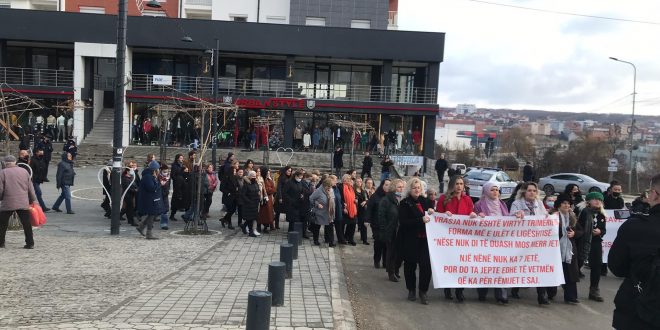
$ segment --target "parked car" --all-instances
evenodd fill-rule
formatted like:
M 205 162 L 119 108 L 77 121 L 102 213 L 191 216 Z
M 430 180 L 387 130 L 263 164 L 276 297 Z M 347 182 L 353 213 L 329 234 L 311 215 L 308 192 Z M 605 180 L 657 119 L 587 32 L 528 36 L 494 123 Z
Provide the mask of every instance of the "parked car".
M 466 168 L 467 168 L 465 164 L 455 163 L 450 165 L 449 170 L 450 175 L 462 175 L 466 173 Z
M 482 193 L 482 187 L 487 182 L 497 183 L 500 188 L 500 194 L 502 199 L 509 198 L 517 185 L 517 182 L 513 180 L 503 171 L 495 169 L 479 169 L 475 168 L 470 170 L 464 177 L 467 181 L 466 184 L 468 188 L 468 193 L 471 198 L 480 198 Z
M 567 185 L 573 183 L 579 186 L 580 190 L 583 192 L 594 192 L 592 191 L 602 192 L 606 191 L 610 184 L 606 183 L 600 182 L 584 174 L 572 173 L 560 173 L 541 178 L 539 181 L 539 186 L 547 195 L 565 191 L 564 190 Z

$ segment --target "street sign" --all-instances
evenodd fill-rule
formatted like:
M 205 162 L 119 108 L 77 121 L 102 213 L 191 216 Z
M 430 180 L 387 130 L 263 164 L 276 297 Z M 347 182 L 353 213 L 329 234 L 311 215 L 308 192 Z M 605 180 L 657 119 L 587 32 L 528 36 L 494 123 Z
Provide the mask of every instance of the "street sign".
M 608 160 L 609 167 L 618 167 L 618 159 L 614 158 L 612 158 Z
M 618 168 L 617 166 L 610 166 L 609 168 L 608 166 L 608 171 L 611 172 L 615 172 L 619 169 Z

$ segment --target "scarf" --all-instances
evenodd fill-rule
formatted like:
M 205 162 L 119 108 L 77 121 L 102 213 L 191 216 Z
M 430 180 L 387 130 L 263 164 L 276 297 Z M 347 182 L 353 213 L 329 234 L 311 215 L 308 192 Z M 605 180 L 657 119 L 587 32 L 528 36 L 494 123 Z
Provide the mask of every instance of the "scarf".
M 531 201 L 524 200 L 525 204 L 529 211 L 529 215 L 535 215 L 536 201 L 536 200 L 529 202 Z
M 324 194 L 327 196 L 328 200 L 328 210 L 330 222 L 334 221 L 335 213 L 335 209 L 334 192 L 331 190 L 329 193 L 325 188 L 321 188 L 319 189 L 323 189 Z
M 572 262 L 573 250 L 572 243 L 567 235 L 567 230 L 570 220 L 569 213 L 564 214 L 560 212 L 559 215 L 560 221 L 560 225 L 561 237 L 559 240 L 562 262 L 569 264 Z
M 346 206 L 347 214 L 349 218 L 355 218 L 357 214 L 357 209 L 355 193 L 353 189 L 350 185 L 344 183 L 343 188 L 343 192 L 344 202 Z

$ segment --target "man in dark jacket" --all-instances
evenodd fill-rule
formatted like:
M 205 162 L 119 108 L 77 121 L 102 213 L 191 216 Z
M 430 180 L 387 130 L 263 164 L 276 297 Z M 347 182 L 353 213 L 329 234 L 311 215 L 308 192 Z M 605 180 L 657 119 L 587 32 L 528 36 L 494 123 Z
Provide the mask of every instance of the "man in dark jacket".
M 651 179 L 651 186 L 648 199 L 651 208 L 648 215 L 635 214 L 622 224 L 612 245 L 608 257 L 609 268 L 615 276 L 625 277 L 618 291 L 614 300 L 615 307 L 612 326 L 616 329 L 621 330 L 657 329 L 659 324 L 651 324 L 643 320 L 636 308 L 639 289 L 644 288 L 645 281 L 652 280 L 647 278 L 651 268 L 651 263 L 660 248 L 660 173 Z M 660 311 L 655 310 L 653 314 L 657 315 Z
M 435 170 L 436 170 L 439 183 L 439 193 L 444 193 L 444 175 L 448 168 L 448 163 L 445 158 L 445 154 L 441 153 L 435 164 Z
M 341 170 L 343 167 L 343 149 L 339 146 L 337 146 L 335 151 L 333 155 L 333 167 L 335 170 L 335 175 L 339 177 L 341 176 Z
M 371 170 L 373 166 L 373 161 L 368 151 L 366 151 L 365 154 L 362 164 L 362 168 L 361 177 L 363 180 L 366 174 L 367 177 L 372 177 Z
M 534 180 L 534 170 L 532 165 L 531 162 L 526 162 L 526 164 L 523 168 L 523 181 L 526 182 L 530 182 Z
M 44 181 L 46 174 L 46 167 L 44 159 L 44 151 L 40 149 L 37 149 L 35 154 L 30 161 L 30 166 L 32 170 L 32 180 L 36 196 L 37 199 L 41 207 L 44 212 L 51 210 L 46 207 L 44 200 L 43 202 L 42 194 L 40 186 Z
M 617 181 L 612 181 L 608 190 L 608 193 L 605 195 L 603 205 L 605 210 L 619 210 L 625 208 L 625 203 L 622 197 L 622 188 L 621 184 Z M 601 276 L 607 276 L 608 270 L 607 262 L 602 264 L 601 271 Z
M 73 168 L 73 156 L 69 153 L 63 153 L 61 162 L 58 165 L 56 177 L 56 188 L 61 189 L 61 193 L 52 208 L 57 212 L 63 212 L 58 208 L 64 200 L 67 211 L 67 214 L 74 214 L 71 208 L 71 194 L 70 187 L 74 185 L 75 172 Z
M 391 183 L 389 179 L 382 181 L 376 192 L 368 199 L 367 206 L 366 222 L 370 223 L 370 228 L 371 226 L 374 242 L 374 252 L 373 259 L 375 268 L 380 268 L 382 263 L 382 267 L 386 269 L 386 244 L 379 239 L 379 230 L 378 213 L 379 203 L 386 194 L 389 189 Z

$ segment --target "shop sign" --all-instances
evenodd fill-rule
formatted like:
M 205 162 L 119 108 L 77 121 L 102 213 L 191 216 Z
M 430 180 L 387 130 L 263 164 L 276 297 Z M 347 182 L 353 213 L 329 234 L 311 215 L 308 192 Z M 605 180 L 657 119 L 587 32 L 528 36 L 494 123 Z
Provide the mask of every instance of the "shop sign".
M 264 100 L 254 99 L 239 99 L 235 100 L 235 104 L 240 107 L 245 108 L 254 108 L 258 109 L 269 108 L 273 109 L 288 108 L 299 109 L 303 110 L 309 108 L 304 99 L 277 98 L 269 98 Z
M 170 75 L 153 75 L 153 82 L 152 80 L 153 85 L 158 85 L 171 86 L 172 84 L 172 76 Z

